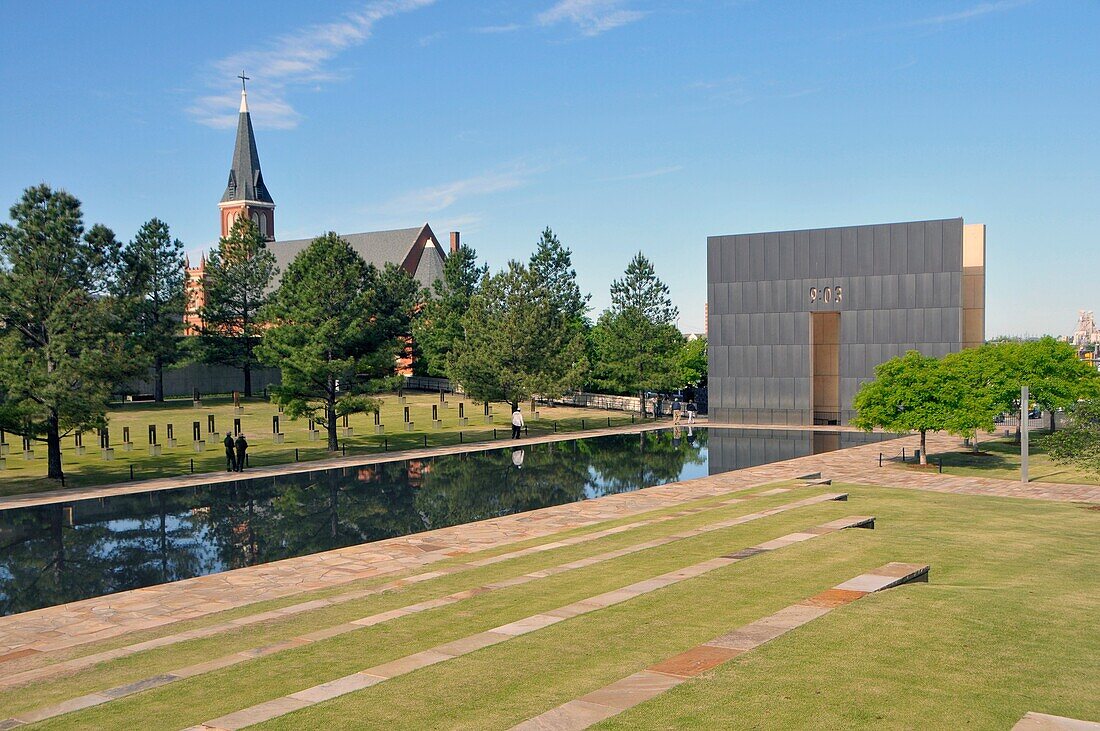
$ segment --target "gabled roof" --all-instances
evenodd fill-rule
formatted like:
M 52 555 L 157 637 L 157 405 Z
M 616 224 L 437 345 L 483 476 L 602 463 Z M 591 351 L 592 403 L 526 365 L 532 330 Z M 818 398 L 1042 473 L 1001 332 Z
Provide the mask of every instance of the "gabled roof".
M 242 91 L 242 101 L 239 116 L 235 147 L 227 187 L 220 202 L 240 201 L 247 200 L 275 204 L 267 189 L 262 177 L 254 133 L 248 109 L 246 93 Z
M 427 223 L 420 227 L 340 235 L 366 262 L 382 269 L 386 263 L 392 263 L 403 268 L 415 277 L 422 286 L 429 287 L 434 280 L 442 276 L 442 266 L 446 255 Z M 267 247 L 275 255 L 280 277 L 296 256 L 309 246 L 313 238 L 272 242 Z

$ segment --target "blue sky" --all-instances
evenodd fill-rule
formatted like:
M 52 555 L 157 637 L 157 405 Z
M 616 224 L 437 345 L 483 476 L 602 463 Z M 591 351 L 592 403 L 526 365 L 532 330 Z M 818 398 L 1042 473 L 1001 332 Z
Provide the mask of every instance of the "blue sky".
M 1100 268 L 1100 52 L 1100 3 L 1088 1 L 832 2 L 565 0 L 459 2 L 455 0 L 332 1 L 304 3 L 11 2 L 0 4 L 0 82 L 6 98 L 0 116 L 0 205 L 9 206 L 26 186 L 43 181 L 69 190 L 84 202 L 87 222 L 104 222 L 128 240 L 144 220 L 158 215 L 195 254 L 217 240 L 217 208 L 230 163 L 242 67 L 252 78 L 249 97 L 266 181 L 276 201 L 279 238 L 413 226 L 428 220 L 439 237 L 456 228 L 493 268 L 529 255 L 543 227 L 550 225 L 568 246 L 597 313 L 608 304 L 608 286 L 638 249 L 650 257 L 672 290 L 685 331 L 703 327 L 706 235 L 958 216 L 987 224 L 987 335 L 1072 332 L 1077 308 L 1100 308 L 1091 274 Z

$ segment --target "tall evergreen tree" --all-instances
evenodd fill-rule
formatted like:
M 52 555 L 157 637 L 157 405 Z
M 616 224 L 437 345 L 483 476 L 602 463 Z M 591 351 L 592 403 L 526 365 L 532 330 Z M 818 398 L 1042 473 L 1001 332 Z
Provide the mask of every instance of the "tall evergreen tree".
M 80 203 L 73 195 L 41 185 L 26 189 L 20 201 L 10 209 L 12 224 L 0 224 L 0 429 L 47 443 L 48 478 L 63 478 L 60 438 L 75 430 L 87 430 L 105 424 L 106 405 L 114 386 L 135 372 L 125 352 L 116 303 L 108 292 L 114 279 L 118 248 L 113 233 L 98 225 L 85 237 Z
M 682 372 L 678 358 L 685 340 L 676 325 L 678 310 L 672 302 L 668 287 L 657 277 L 654 266 L 639 252 L 630 262 L 622 279 L 615 280 L 611 286 L 611 307 L 601 315 L 592 333 L 593 349 L 596 354 L 595 379 L 598 386 L 615 393 L 639 393 L 668 390 L 683 385 Z
M 378 402 L 369 396 L 392 383 L 396 357 L 403 352 L 418 294 L 417 284 L 408 273 L 390 264 L 382 271 L 364 261 L 345 240 L 331 232 L 314 240 L 288 267 L 277 293 L 264 314 L 271 327 L 258 350 L 264 362 L 282 369 L 282 384 L 274 389 L 274 398 L 291 418 L 310 417 L 327 429 L 329 451 L 338 450 L 337 419 L 346 414 L 378 409 Z
M 222 238 L 207 262 L 204 285 L 205 303 L 200 312 L 201 321 L 200 340 L 204 360 L 240 369 L 244 376 L 244 395 L 252 396 L 252 370 L 259 362 L 255 351 L 264 333 L 265 325 L 257 315 L 271 298 L 270 286 L 277 273 L 275 257 L 268 249 L 262 235 L 255 223 L 242 216 L 235 220 L 228 237 Z
M 163 370 L 177 361 L 180 355 L 180 336 L 186 304 L 183 246 L 179 240 L 171 237 L 168 225 L 156 217 L 142 225 L 135 237 L 121 252 L 120 268 L 115 288 L 124 312 L 132 352 L 143 353 L 152 365 L 154 374 L 154 398 L 157 403 L 164 401 Z
M 448 364 L 448 377 L 462 385 L 470 396 L 481 401 L 503 400 L 515 404 L 532 396 L 555 397 L 582 385 L 587 368 L 583 336 L 553 300 L 534 273 L 521 263 L 512 261 L 505 270 L 485 279 L 478 292 L 471 298 L 469 307 L 462 320 L 464 333 Z
M 457 342 L 463 335 L 461 320 L 469 305 L 471 299 L 488 270 L 486 265 L 478 266 L 476 251 L 463 244 L 445 260 L 442 278 L 433 283 L 432 295 L 426 302 L 420 315 L 413 324 L 414 340 L 419 351 L 418 369 L 431 376 L 446 376 L 446 363 Z
M 554 306 L 563 313 L 567 321 L 574 323 L 579 330 L 585 330 L 589 325 L 587 317 L 588 305 L 592 295 L 582 294 L 576 279 L 576 272 L 572 265 L 571 251 L 563 245 L 548 226 L 543 232 L 529 263 L 529 269 Z

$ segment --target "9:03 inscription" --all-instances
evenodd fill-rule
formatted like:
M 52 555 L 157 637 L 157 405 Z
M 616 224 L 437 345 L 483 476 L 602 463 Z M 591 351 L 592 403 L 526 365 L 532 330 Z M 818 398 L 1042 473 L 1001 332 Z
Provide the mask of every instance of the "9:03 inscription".
M 842 302 L 843 296 L 843 290 L 842 286 L 837 286 L 833 287 L 825 287 L 819 290 L 816 286 L 809 289 L 809 297 L 810 303 L 815 303 L 820 300 L 826 303 L 830 303 L 834 302 L 838 303 Z

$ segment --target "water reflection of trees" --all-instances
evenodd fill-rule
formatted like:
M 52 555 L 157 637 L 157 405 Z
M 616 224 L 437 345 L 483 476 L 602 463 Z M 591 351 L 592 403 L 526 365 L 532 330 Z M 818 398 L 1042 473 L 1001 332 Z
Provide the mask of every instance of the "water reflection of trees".
M 620 493 L 678 480 L 687 464 L 704 464 L 707 458 L 702 453 L 706 445 L 706 432 L 682 429 L 660 432 L 643 432 L 615 437 L 614 441 L 596 440 L 581 443 L 581 449 L 586 451 L 593 470 L 599 476 L 600 494 Z
M 665 431 L 536 445 L 416 461 L 397 462 L 213 485 L 203 488 L 146 493 L 78 503 L 0 512 L 0 614 L 8 614 L 138 587 L 561 504 L 603 494 L 623 492 L 679 479 L 686 465 L 705 462 L 706 432 L 683 432 Z
M 0 616 L 128 589 L 182 579 L 214 570 L 205 559 L 200 540 L 195 540 L 189 512 L 180 510 L 179 499 L 160 492 L 113 498 L 107 511 L 97 502 L 44 506 L 0 513 Z

